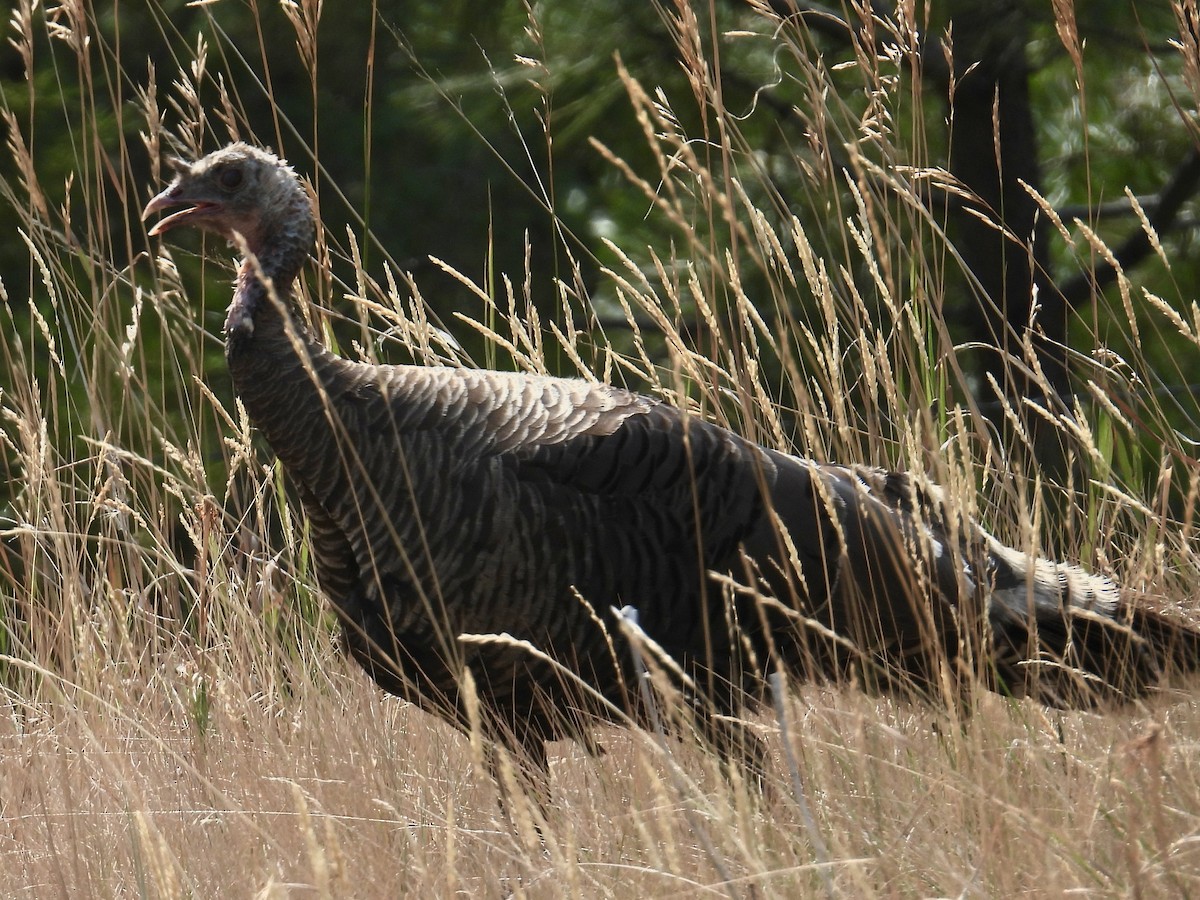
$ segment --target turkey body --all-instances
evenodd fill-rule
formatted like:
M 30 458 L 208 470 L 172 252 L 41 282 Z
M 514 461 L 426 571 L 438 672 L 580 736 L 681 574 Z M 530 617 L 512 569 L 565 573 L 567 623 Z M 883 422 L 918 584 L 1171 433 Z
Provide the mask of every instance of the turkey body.
M 238 143 L 194 163 L 176 162 L 177 179 L 147 205 L 146 214 L 182 205 L 151 233 L 189 224 L 240 242 L 246 253 L 226 322 L 227 358 L 237 393 L 294 484 L 310 526 L 319 584 L 338 612 L 350 652 L 381 686 L 465 728 L 471 724 L 463 674 L 469 672 L 489 737 L 519 750 L 544 768 L 544 741 L 568 736 L 586 742 L 594 720 L 647 717 L 637 685 L 647 646 L 672 661 L 698 710 L 729 713 L 760 696 L 764 675 L 780 667 L 798 678 L 854 676 L 876 686 L 925 690 L 965 671 L 995 689 L 1067 705 L 1138 695 L 1152 686 L 1167 663 L 1192 669 L 1200 642 L 1193 631 L 1126 603 L 1111 580 L 1009 549 L 973 524 L 947 515 L 938 491 L 904 475 L 821 463 L 771 450 L 649 397 L 586 381 L 453 368 L 366 365 L 338 358 L 318 343 L 296 315 L 293 285 L 312 245 L 315 227 L 310 200 L 293 171 L 272 154 Z M 627 623 L 634 619 L 650 645 L 629 640 Z M 506 639 L 466 640 L 463 635 L 507 635 Z
M 620 608 L 636 609 L 639 628 L 701 683 L 710 680 L 707 698 L 726 711 L 757 686 L 729 625 L 767 660 L 762 613 L 748 600 L 732 603 L 708 571 L 745 571 L 741 551 L 759 546 L 761 560 L 774 559 L 770 498 L 782 479 L 809 482 L 817 470 L 643 396 L 584 381 L 449 368 L 371 366 L 347 362 L 312 344 L 292 368 L 278 365 L 284 354 L 262 353 L 265 329 L 257 328 L 252 352 L 229 354 L 239 396 L 298 488 L 311 529 L 319 583 L 341 613 L 350 651 L 383 687 L 465 725 L 459 690 L 467 667 L 484 706 L 525 744 L 579 734 L 578 712 L 605 717 L 603 699 L 616 711 L 636 714 L 634 653 L 624 643 L 615 616 Z M 829 547 L 837 546 L 831 522 L 809 488 L 809 496 L 790 497 L 789 518 L 805 517 L 805 533 L 824 530 Z M 513 642 L 460 642 L 461 634 L 505 634 L 545 652 L 552 664 Z M 823 560 L 802 566 L 819 599 L 830 594 Z M 560 667 L 576 674 L 600 696 L 590 699 Z

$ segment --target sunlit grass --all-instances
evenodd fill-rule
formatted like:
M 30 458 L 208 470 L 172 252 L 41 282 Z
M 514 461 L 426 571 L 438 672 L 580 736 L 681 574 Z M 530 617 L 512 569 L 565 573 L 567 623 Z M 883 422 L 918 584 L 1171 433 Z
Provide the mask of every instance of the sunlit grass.
M 468 739 L 383 694 L 339 652 L 314 586 L 302 519 L 228 389 L 217 333 L 229 252 L 210 246 L 203 271 L 189 250 L 148 241 L 137 219 L 168 149 L 206 150 L 243 131 L 232 67 L 211 108 L 200 100 L 203 48 L 132 95 L 114 46 L 74 39 L 94 25 L 21 1 L 11 35 L 27 60 L 49 39 L 58 59 L 57 90 L 31 80 L 27 98 L 4 98 L 8 135 L 4 201 L 19 213 L 27 271 L 5 275 L 0 364 L 0 453 L 10 482 L 1 516 L 0 894 L 85 896 L 680 896 L 1186 894 L 1200 890 L 1195 834 L 1200 830 L 1199 720 L 1190 694 L 1174 691 L 1102 716 L 972 695 L 968 711 L 869 696 L 853 685 L 791 685 L 782 716 L 767 708 L 750 719 L 773 753 L 766 794 L 722 778 L 703 748 L 649 733 L 604 729 L 598 759 L 567 743 L 552 748 L 553 806 L 505 812 Z M 423 300 L 440 282 L 416 281 L 394 266 L 366 272 L 355 237 L 325 234 L 306 289 L 347 356 L 469 364 L 461 341 L 484 335 L 488 364 L 606 379 L 648 390 L 782 450 L 925 472 L 945 486 L 953 505 L 1023 550 L 1047 548 L 1116 578 L 1145 603 L 1194 617 L 1200 579 L 1195 532 L 1200 480 L 1193 440 L 1160 385 L 1177 383 L 1200 360 L 1200 316 L 1188 292 L 1157 298 L 1118 283 L 1112 312 L 1133 352 L 1116 353 L 1098 334 L 1076 352 L 1080 399 L 1032 416 L 1060 435 L 1073 464 L 1061 479 L 1032 465 L 1031 410 L 1000 412 L 1017 437 L 1007 446 L 978 408 L 941 311 L 952 251 L 921 197 L 946 177 L 928 164 L 895 60 L 858 60 L 868 107 L 840 102 L 830 73 L 791 25 L 769 33 L 812 100 L 812 145 L 795 158 L 828 214 L 802 221 L 776 193 L 713 90 L 695 21 L 676 22 L 695 98 L 662 98 L 615 65 L 653 160 L 644 172 L 596 139 L 597 148 L 664 226 L 656 246 L 564 246 L 561 290 L 546 303 L 520 271 L 469 284 L 478 307 L 442 321 Z M 30 147 L 32 110 L 60 107 L 79 133 L 71 175 Z M 669 105 L 702 100 L 714 118 L 705 143 L 683 132 Z M 569 274 L 581 253 L 595 252 L 604 272 L 592 295 Z M 1186 339 L 1168 372 L 1150 368 L 1160 329 Z M 294 11 L 303 56 L 316 60 L 308 2 Z M 1079 233 L 1079 252 L 1104 251 L 1099 236 Z M 114 129 L 106 108 L 141 120 Z M 883 127 L 905 109 L 909 128 Z M 324 262 L 353 275 L 340 285 Z

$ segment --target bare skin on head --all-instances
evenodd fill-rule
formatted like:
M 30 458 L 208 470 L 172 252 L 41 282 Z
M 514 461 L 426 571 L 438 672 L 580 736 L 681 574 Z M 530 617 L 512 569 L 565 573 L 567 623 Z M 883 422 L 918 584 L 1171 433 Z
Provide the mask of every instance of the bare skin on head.
M 253 330 L 260 289 L 277 284 L 279 295 L 285 295 L 304 264 L 316 234 L 310 200 L 292 169 L 272 154 L 243 143 L 235 143 L 192 164 L 174 158 L 169 163 L 178 175 L 170 186 L 150 200 L 143 212 L 143 220 L 160 211 L 183 207 L 157 222 L 148 233 L 157 237 L 173 229 L 185 226 L 220 235 L 234 245 L 243 245 L 248 255 L 239 274 L 239 285 L 225 325 L 229 335 L 247 335 Z

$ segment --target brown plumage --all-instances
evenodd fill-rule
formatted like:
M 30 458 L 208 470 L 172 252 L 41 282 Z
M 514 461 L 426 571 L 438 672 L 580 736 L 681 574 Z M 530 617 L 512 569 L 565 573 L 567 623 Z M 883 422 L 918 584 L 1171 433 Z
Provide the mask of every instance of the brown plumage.
M 365 365 L 338 358 L 317 342 L 294 313 L 293 285 L 312 247 L 316 227 L 309 198 L 293 170 L 269 152 L 236 143 L 191 164 L 176 161 L 177 178 L 146 207 L 145 215 L 181 205 L 151 231 L 152 235 L 186 224 L 244 242 L 246 252 L 226 321 L 227 357 L 237 394 L 290 475 L 309 521 L 320 587 L 339 612 L 350 651 L 381 686 L 465 727 L 469 717 L 461 692 L 463 669 L 470 669 L 488 733 L 544 768 L 544 741 L 568 736 L 587 741 L 588 722 L 624 714 L 645 722 L 629 633 L 618 626 L 620 608 L 693 679 L 688 689 L 705 729 L 761 695 L 762 676 L 780 666 L 798 678 L 853 674 L 866 684 L 924 691 L 962 677 L 965 661 L 989 687 L 1061 705 L 1138 695 L 1154 685 L 1165 665 L 1193 668 L 1200 643 L 1195 632 L 1123 602 L 1112 581 L 1009 549 L 971 523 L 949 527 L 939 491 L 905 475 L 820 463 L 765 448 L 649 397 L 578 380 L 452 368 Z M 463 634 L 508 634 L 517 641 L 463 641 Z M 754 589 L 734 590 L 721 572 Z

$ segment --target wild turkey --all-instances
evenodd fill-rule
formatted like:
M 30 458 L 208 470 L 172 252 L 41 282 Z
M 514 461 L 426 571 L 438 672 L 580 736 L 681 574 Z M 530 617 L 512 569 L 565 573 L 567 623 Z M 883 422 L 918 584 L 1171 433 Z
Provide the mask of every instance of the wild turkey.
M 622 717 L 646 721 L 626 619 L 634 619 L 649 641 L 640 651 L 643 661 L 660 652 L 676 662 L 705 729 L 762 696 L 763 675 L 780 667 L 797 678 L 854 676 L 864 683 L 922 691 L 961 677 L 964 662 L 975 660 L 975 676 L 996 690 L 1071 706 L 1138 695 L 1153 686 L 1165 666 L 1194 667 L 1200 642 L 1195 632 L 1125 603 L 1112 581 L 1007 548 L 970 522 L 951 527 L 938 490 L 905 475 L 821 463 L 768 449 L 649 397 L 586 381 L 456 368 L 368 365 L 339 358 L 320 345 L 295 313 L 294 283 L 315 241 L 311 199 L 291 167 L 272 154 L 238 142 L 191 164 L 176 160 L 174 182 L 149 202 L 143 216 L 181 206 L 150 229 L 153 236 L 184 225 L 218 233 L 246 250 L 225 324 L 227 358 L 237 395 L 291 477 L 309 521 L 319 584 L 339 612 L 349 650 L 381 686 L 465 728 L 470 720 L 463 675 L 469 669 L 487 734 L 545 770 L 545 741 L 569 736 L 588 743 L 591 722 Z M 514 640 L 463 641 L 463 634 L 506 634 Z

